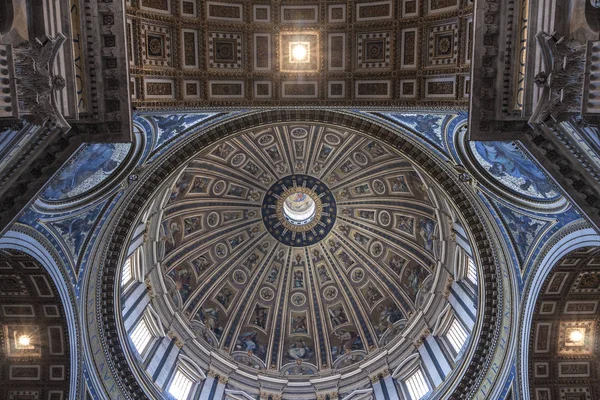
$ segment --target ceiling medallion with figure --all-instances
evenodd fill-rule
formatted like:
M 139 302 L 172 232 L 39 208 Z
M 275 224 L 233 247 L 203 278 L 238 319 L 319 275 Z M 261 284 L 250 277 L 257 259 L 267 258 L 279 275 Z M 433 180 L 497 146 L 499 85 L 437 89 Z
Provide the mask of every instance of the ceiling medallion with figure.
M 262 215 L 264 223 L 271 235 L 283 243 L 290 246 L 299 247 L 319 242 L 329 233 L 335 222 L 337 208 L 334 196 L 326 185 L 318 179 L 307 175 L 290 175 L 276 182 L 266 194 L 262 206 Z

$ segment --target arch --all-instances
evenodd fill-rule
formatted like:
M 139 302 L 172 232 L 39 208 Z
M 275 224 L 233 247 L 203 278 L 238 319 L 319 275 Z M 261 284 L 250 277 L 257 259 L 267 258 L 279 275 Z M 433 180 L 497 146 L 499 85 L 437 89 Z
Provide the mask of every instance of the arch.
M 558 261 L 571 252 L 580 248 L 594 246 L 600 246 L 600 236 L 594 229 L 587 226 L 583 227 L 579 226 L 567 226 L 556 234 L 561 238 L 556 241 L 549 242 L 545 247 L 544 251 L 540 253 L 545 255 L 537 262 L 537 266 L 531 273 L 532 278 L 527 285 L 522 295 L 523 301 L 519 327 L 520 336 L 518 354 L 518 375 L 520 379 L 520 385 L 521 397 L 525 399 L 529 398 L 529 375 L 528 371 L 529 365 L 529 344 L 531 325 L 533 318 L 537 300 L 544 282 Z M 560 237 L 561 233 L 565 236 Z
M 24 233 L 14 230 L 10 230 L 0 237 L 0 249 L 11 249 L 20 251 L 29 255 L 38 261 L 44 268 L 50 276 L 57 289 L 64 309 L 69 337 L 70 365 L 69 389 L 70 397 L 74 398 L 78 398 L 82 397 L 84 386 L 82 383 L 80 356 L 80 331 L 79 320 L 73 287 L 67 283 L 66 273 L 64 273 L 64 267 L 60 265 L 58 256 L 51 254 L 51 245 L 45 246 L 34 238 Z

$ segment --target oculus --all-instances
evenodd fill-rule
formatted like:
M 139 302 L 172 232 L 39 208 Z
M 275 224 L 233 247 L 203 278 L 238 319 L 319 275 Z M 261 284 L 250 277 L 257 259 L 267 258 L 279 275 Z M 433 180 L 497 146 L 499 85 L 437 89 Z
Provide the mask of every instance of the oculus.
M 335 222 L 337 208 L 334 196 L 326 185 L 318 179 L 307 175 L 289 175 L 275 183 L 266 194 L 262 206 L 262 215 L 264 223 L 271 235 L 286 245 L 295 246 L 304 246 L 319 242 L 329 233 Z

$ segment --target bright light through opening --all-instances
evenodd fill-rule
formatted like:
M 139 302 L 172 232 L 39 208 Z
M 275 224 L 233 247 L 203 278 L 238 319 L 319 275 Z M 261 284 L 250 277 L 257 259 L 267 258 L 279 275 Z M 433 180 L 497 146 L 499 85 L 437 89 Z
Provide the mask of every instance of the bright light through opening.
M 305 45 L 300 44 L 296 44 L 292 49 L 292 57 L 294 61 L 303 61 L 306 59 L 307 55 L 307 49 Z
M 578 330 L 575 330 L 571 332 L 569 337 L 571 342 L 581 342 L 583 339 L 583 334 L 582 332 Z
M 312 220 L 316 211 L 316 206 L 314 201 L 308 194 L 302 193 L 294 193 L 286 198 L 283 205 L 283 210 L 286 217 L 290 222 L 296 225 L 304 225 Z
M 20 346 L 29 346 L 30 344 L 30 340 L 29 336 L 25 335 L 23 335 L 19 337 L 18 341 Z

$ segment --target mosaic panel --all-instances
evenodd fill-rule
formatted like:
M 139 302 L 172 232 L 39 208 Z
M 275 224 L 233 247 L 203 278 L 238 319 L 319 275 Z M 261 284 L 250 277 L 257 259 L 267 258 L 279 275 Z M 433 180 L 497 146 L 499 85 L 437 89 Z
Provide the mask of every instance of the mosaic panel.
M 387 20 L 393 18 L 393 5 L 391 0 L 386 1 L 370 2 L 358 3 L 356 6 L 356 20 L 359 21 Z
M 209 93 L 209 97 L 214 98 L 242 98 L 245 96 L 244 87 L 244 81 L 208 81 Z
M 145 98 L 150 99 L 170 99 L 174 98 L 175 94 L 175 86 L 173 80 L 165 79 L 144 79 Z
M 429 4 L 428 11 L 431 13 L 435 13 L 448 11 L 453 10 L 458 8 L 459 4 L 459 0 L 428 0 Z
M 182 31 L 182 37 L 183 67 L 186 68 L 198 68 L 198 50 L 197 37 L 198 33 L 194 30 L 184 29 Z
M 333 4 L 328 6 L 328 21 L 331 23 L 342 23 L 346 22 L 346 4 Z
M 142 62 L 144 66 L 163 67 L 172 67 L 171 46 L 171 28 L 147 23 L 142 23 L 140 26 L 142 33 L 141 43 L 142 49 Z
M 434 66 L 439 65 L 445 65 L 456 64 L 458 60 L 458 52 L 459 48 L 458 41 L 458 22 L 454 22 L 446 24 L 433 26 L 429 28 L 428 35 L 429 44 L 428 65 Z
M 403 29 L 401 35 L 401 64 L 402 68 L 417 68 L 417 49 L 418 47 L 417 42 L 418 28 Z
M 305 98 L 314 98 L 318 97 L 318 82 L 314 81 L 282 81 L 282 92 L 281 97 L 284 98 L 294 99 Z
M 206 10 L 207 16 L 209 20 L 236 21 L 243 21 L 243 4 L 235 3 L 216 2 L 212 1 L 206 1 Z
M 141 0 L 141 4 L 142 8 L 146 8 L 155 11 L 170 13 L 170 1 L 168 0 Z
M 346 35 L 343 33 L 330 33 L 328 36 L 328 51 L 327 55 L 328 61 L 328 69 L 331 71 L 341 71 L 345 70 L 346 64 L 345 66 L 346 41 L 345 43 Z
M 272 58 L 271 39 L 271 34 L 267 33 L 254 33 L 254 51 L 253 55 L 254 63 L 254 71 L 270 71 L 271 69 Z
M 357 34 L 357 43 L 358 53 L 357 57 L 357 68 L 389 68 L 392 62 L 391 57 L 391 32 L 375 32 L 373 33 L 361 33 Z
M 268 5 L 254 5 L 253 8 L 253 18 L 254 22 L 270 23 L 271 21 L 271 7 Z
M 318 22 L 319 14 L 319 6 L 315 5 L 299 6 L 285 5 L 281 7 L 281 19 L 282 23 L 314 23 Z
M 212 32 L 208 34 L 208 68 L 215 69 L 241 69 L 243 64 L 242 51 L 242 33 L 220 33 Z
M 358 98 L 390 98 L 392 93 L 391 92 L 392 89 L 390 81 L 368 80 L 370 81 L 356 81 L 355 88 L 355 96 Z

